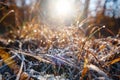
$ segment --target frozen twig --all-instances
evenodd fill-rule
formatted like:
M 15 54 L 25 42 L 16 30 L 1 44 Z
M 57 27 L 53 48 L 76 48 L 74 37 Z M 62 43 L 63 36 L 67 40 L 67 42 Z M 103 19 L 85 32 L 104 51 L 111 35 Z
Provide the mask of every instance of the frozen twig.
M 108 78 L 108 75 L 106 73 L 96 66 L 92 64 L 88 65 L 88 68 L 91 70 L 93 70 L 97 72 L 101 75 Z
M 22 59 L 21 66 L 16 78 L 16 80 L 19 80 L 23 69 L 24 63 L 24 59 Z M 23 55 L 22 56 L 23 58 Z

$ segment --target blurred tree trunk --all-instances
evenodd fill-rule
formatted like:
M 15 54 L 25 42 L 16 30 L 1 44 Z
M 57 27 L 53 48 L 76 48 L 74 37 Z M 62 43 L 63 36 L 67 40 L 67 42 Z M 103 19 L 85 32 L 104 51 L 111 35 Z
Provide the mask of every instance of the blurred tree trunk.
M 107 2 L 109 2 L 109 0 L 105 0 L 104 6 L 103 9 L 103 14 L 101 15 L 104 15 L 104 20 L 103 18 L 104 23 L 108 29 L 116 35 L 116 33 L 117 35 L 120 29 L 120 16 L 119 18 L 115 18 L 115 16 L 118 14 L 115 14 L 115 10 L 113 8 L 113 12 L 110 13 L 114 15 L 111 17 L 110 18 L 108 14 L 106 17 L 105 12 L 106 10 L 107 12 L 107 8 L 106 5 L 107 7 Z M 113 0 L 114 5 L 118 6 L 120 6 L 114 3 L 117 1 L 119 0 Z M 114 36 L 109 33 L 108 35 L 112 36 Z M 117 9 L 117 8 L 118 7 L 114 8 Z M 114 7 L 113 5 L 112 7 Z M 105 20 L 106 20 L 106 21 L 105 22 Z
M 97 11 L 97 9 L 96 10 L 96 15 L 94 20 L 90 22 L 92 23 L 89 24 L 92 24 L 101 25 L 97 27 L 100 27 L 104 25 L 106 26 L 106 28 L 101 30 L 100 32 L 103 38 L 104 37 L 111 36 L 115 36 L 117 33 L 118 35 L 118 33 L 120 29 L 120 18 L 115 18 L 114 9 L 112 13 L 112 11 L 109 13 L 114 15 L 110 17 L 108 13 L 106 16 L 105 12 L 106 14 L 106 11 L 110 11 L 111 10 L 107 9 L 107 5 L 110 0 L 105 0 L 104 5 L 103 3 L 103 7 L 99 7 L 99 6 L 95 8 L 98 8 L 102 9 L 99 11 Z M 97 4 L 98 6 L 100 2 L 98 2 Z M 96 34 L 96 38 L 98 35 L 99 34 Z M 114 5 L 116 5 L 115 3 Z M 114 7 L 113 5 L 112 7 Z
M 83 12 L 83 19 L 87 18 L 88 16 L 88 10 L 90 2 L 90 0 L 85 0 L 85 4 Z
M 79 26 L 82 21 L 88 17 L 89 6 L 90 4 L 90 0 L 85 0 L 84 4 L 82 5 L 84 6 L 82 12 L 80 10 L 80 12 L 77 19 L 77 26 Z M 84 28 L 86 25 L 87 24 L 84 24 Z M 81 6 L 80 5 L 80 7 L 81 7 Z M 82 13 L 82 14 L 81 15 L 81 13 Z M 82 26 L 83 26 L 83 25 L 82 24 Z

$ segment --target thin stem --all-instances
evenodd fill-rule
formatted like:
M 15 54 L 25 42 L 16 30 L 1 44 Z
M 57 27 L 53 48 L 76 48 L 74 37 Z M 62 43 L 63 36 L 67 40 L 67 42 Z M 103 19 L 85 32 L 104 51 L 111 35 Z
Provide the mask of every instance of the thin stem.
M 11 10 L 0 19 L 0 23 L 11 13 L 15 11 L 13 10 Z

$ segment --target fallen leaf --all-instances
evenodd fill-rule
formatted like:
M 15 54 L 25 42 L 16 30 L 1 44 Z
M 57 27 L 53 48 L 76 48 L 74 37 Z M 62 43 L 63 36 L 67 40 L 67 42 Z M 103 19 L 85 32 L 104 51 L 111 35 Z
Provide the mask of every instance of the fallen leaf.
M 3 58 L 3 62 L 7 65 L 13 70 L 14 70 L 14 73 L 17 73 L 19 69 L 19 67 L 12 58 L 11 55 L 4 50 L 2 49 L 0 49 L 0 56 L 2 60 Z
M 120 57 L 118 58 L 117 58 L 109 62 L 108 65 L 111 65 L 120 61 Z

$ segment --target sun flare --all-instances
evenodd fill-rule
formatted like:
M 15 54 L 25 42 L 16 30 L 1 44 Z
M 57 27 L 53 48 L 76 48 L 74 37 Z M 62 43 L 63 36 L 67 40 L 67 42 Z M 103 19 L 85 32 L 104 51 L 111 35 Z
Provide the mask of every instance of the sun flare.
M 46 22 L 50 24 L 50 25 L 54 24 L 55 25 L 62 25 L 60 24 L 65 25 L 71 25 L 72 23 L 75 19 L 77 14 L 78 14 L 77 9 L 76 1 L 74 0 L 49 0 L 43 4 L 42 5 L 42 6 L 44 10 L 43 9 L 43 14 L 46 15 Z
M 56 15 L 61 16 L 65 16 L 71 14 L 73 10 L 73 5 L 71 1 L 67 0 L 58 0 L 55 5 L 55 9 L 54 7 L 56 14 Z

